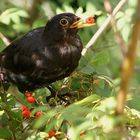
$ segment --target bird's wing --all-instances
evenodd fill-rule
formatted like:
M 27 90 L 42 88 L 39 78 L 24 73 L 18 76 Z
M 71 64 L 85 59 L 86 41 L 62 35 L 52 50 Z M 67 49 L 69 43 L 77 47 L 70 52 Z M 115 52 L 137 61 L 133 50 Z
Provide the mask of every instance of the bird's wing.
M 0 53 L 0 67 L 5 69 L 13 74 L 17 74 L 18 76 L 22 75 L 20 76 L 34 77 L 32 76 L 39 73 L 35 73 L 40 70 L 39 69 L 43 68 L 44 59 L 42 54 L 43 50 L 43 45 L 42 38 L 43 28 L 41 28 L 32 31 L 28 33 L 21 38 L 16 40 L 13 42 L 5 49 Z M 46 68 L 45 68 L 46 70 L 48 69 Z
M 45 49 L 44 44 L 44 43 L 41 36 L 42 34 L 42 29 L 30 32 L 26 35 L 19 39 L 13 42 L 5 49 L 0 53 L 0 57 L 1 67 L 5 69 L 6 69 L 7 74 L 10 81 L 14 83 L 15 83 L 19 88 L 22 84 L 25 88 L 28 84 L 30 87 L 39 86 L 45 83 L 51 83 L 59 79 L 65 78 L 64 73 L 68 70 L 63 68 L 58 64 L 60 63 L 58 59 L 53 57 L 58 57 L 55 54 L 55 51 L 50 50 L 50 51 Z M 38 85 L 33 85 L 33 84 L 37 84 Z M 53 52 L 54 54 L 50 54 Z
M 35 59 L 35 57 L 33 57 L 33 55 L 35 51 L 39 53 L 39 48 L 37 47 L 40 42 L 40 36 L 37 41 L 36 37 L 37 39 L 37 35 L 34 32 L 36 31 L 31 31 L 26 35 L 21 38 L 16 40 L 13 42 L 5 49 L 0 53 L 0 59 L 2 67 L 3 67 L 13 72 L 18 73 L 29 71 L 33 68 Z M 39 46 L 41 46 L 40 44 Z M 37 59 L 37 56 L 36 57 Z

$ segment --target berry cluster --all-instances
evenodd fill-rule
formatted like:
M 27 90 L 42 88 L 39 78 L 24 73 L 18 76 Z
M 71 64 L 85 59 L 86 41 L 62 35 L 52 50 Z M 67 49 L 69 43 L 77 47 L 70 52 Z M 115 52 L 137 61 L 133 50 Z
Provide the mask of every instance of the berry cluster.
M 34 103 L 35 102 L 35 98 L 32 94 L 32 92 L 26 92 L 25 95 L 27 98 L 27 102 L 30 103 Z
M 25 105 L 22 105 L 20 108 L 22 112 L 22 117 L 25 119 L 29 119 L 30 117 L 31 112 L 29 111 L 31 110 L 27 109 Z
M 55 130 L 50 130 L 48 134 L 49 134 L 49 138 L 55 137 L 56 133 Z
M 22 117 L 25 119 L 29 119 L 31 115 L 31 113 L 30 109 L 28 109 L 25 105 L 21 105 L 23 106 L 20 106 L 20 110 L 22 111 Z M 26 92 L 25 95 L 27 98 L 26 99 L 28 103 L 35 103 L 36 101 L 35 97 L 32 95 L 32 92 Z M 38 118 L 43 115 L 43 112 L 39 111 L 34 114 L 35 118 Z

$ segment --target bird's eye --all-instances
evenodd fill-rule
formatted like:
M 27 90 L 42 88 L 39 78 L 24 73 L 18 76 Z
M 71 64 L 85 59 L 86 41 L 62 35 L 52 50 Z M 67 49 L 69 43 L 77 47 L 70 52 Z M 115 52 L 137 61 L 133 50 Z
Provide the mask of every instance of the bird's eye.
M 60 25 L 65 26 L 69 25 L 68 24 L 68 20 L 64 18 L 63 17 L 60 21 Z

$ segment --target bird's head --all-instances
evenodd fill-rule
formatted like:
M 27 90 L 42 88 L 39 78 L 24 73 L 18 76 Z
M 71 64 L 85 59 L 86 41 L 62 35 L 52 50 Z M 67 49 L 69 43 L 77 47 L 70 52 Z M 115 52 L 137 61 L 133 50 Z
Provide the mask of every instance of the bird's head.
M 82 28 L 94 25 L 95 23 L 95 21 L 93 17 L 87 18 L 88 19 L 83 19 L 71 13 L 61 13 L 63 14 L 59 14 L 55 16 L 51 19 L 48 22 L 45 28 L 45 32 L 51 35 L 51 37 L 52 35 L 54 40 L 55 38 L 59 40 L 61 37 L 61 39 L 67 37 L 67 36 L 71 36 L 75 35 L 80 28 Z

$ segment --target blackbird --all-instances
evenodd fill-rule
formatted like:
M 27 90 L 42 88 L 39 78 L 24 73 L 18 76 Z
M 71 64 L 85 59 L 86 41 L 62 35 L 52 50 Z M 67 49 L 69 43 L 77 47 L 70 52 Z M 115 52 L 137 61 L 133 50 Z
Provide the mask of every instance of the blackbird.
M 57 80 L 60 80 L 70 75 L 78 65 L 81 56 L 81 52 L 83 47 L 80 37 L 76 34 L 80 27 L 81 28 L 95 24 L 91 23 L 82 22 L 81 18 L 71 13 L 63 13 L 55 16 L 47 22 L 46 26 L 34 29 L 23 36 L 19 38 L 14 41 L 0 53 L 0 78 L 4 87 L 7 83 L 11 83 L 17 86 L 20 92 L 31 91 L 42 87 L 46 87 Z

